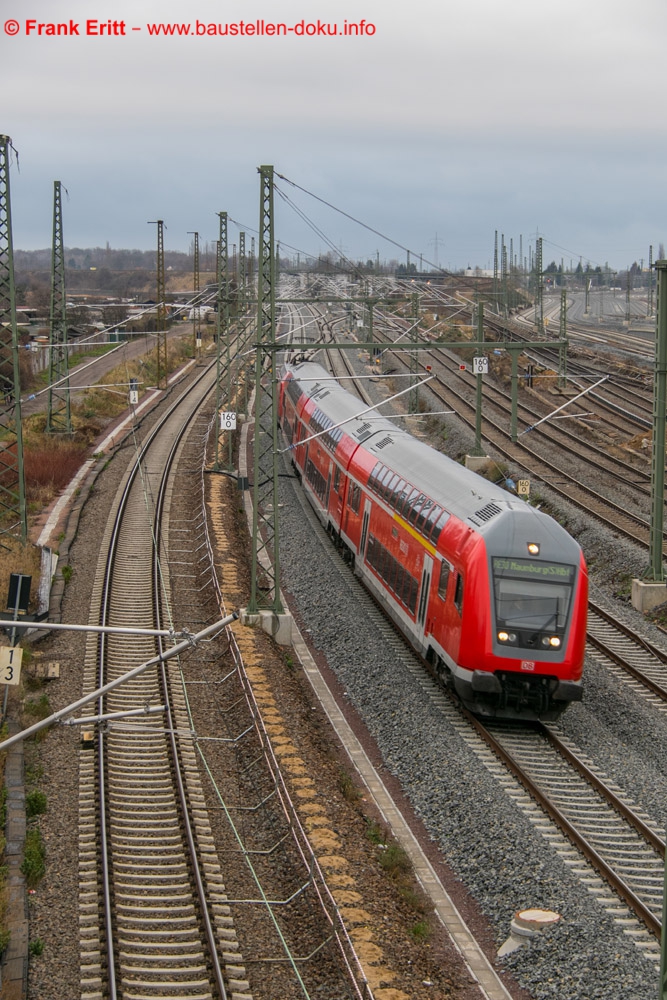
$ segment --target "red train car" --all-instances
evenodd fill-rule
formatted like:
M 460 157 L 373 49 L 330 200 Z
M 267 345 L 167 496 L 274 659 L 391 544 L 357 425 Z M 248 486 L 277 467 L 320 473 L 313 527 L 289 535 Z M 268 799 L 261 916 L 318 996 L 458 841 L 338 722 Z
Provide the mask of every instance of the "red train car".
M 321 366 L 308 362 L 284 369 L 279 399 L 281 425 L 306 494 L 330 533 L 347 554 L 358 575 L 445 684 L 454 688 L 465 706 L 484 717 L 555 720 L 571 701 L 581 700 L 588 589 L 586 564 L 579 544 L 553 519 L 441 454 L 375 412 L 364 414 L 365 405 L 348 393 Z

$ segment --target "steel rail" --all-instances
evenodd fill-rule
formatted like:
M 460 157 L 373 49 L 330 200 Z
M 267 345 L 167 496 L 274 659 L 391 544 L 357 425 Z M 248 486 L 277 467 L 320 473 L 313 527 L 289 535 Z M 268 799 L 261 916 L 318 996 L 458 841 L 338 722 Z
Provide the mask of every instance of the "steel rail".
M 463 714 L 483 740 L 513 774 L 553 821 L 586 858 L 644 923 L 654 936 L 660 939 L 662 926 L 661 922 L 588 841 L 550 800 L 503 746 L 495 738 L 480 721 L 462 708 Z
M 625 819 L 656 851 L 664 859 L 665 857 L 665 841 L 616 795 L 609 788 L 577 755 L 564 744 L 548 723 L 539 723 L 538 727 L 545 737 L 564 759 Z
M 163 690 L 168 734 L 184 829 L 189 852 L 192 872 L 200 905 L 200 919 L 203 923 L 216 985 L 222 1000 L 228 999 L 207 897 L 201 870 L 185 787 L 173 713 L 170 686 L 166 668 L 163 662 L 160 666 L 161 683 Z M 154 536 L 153 559 L 153 596 L 155 620 L 159 629 L 163 628 L 163 609 L 161 597 L 161 562 L 163 518 L 169 476 L 182 440 L 198 414 L 198 410 L 194 410 L 175 438 L 166 461 L 156 499 L 153 532 Z M 161 653 L 165 652 L 161 634 L 158 638 L 158 648 Z M 214 388 L 215 382 L 201 402 L 200 407 Z
M 126 511 L 130 494 L 148 452 L 166 422 L 206 376 L 216 362 L 211 362 L 171 406 L 152 430 L 140 449 L 126 483 L 117 509 L 110 541 L 100 607 L 100 625 L 107 628 L 111 605 L 112 579 L 123 518 Z M 109 1000 L 117 1000 L 116 968 L 111 891 L 111 878 L 110 849 L 108 839 L 108 820 L 106 806 L 106 773 L 105 736 L 101 730 L 98 742 L 98 771 L 100 822 L 99 826 L 100 848 L 100 858 L 102 870 L 102 888 L 104 904 L 104 936 L 107 953 L 107 969 Z M 99 686 L 104 685 L 104 670 L 107 657 L 108 633 L 103 631 L 100 635 L 98 644 Z M 100 695 L 98 703 L 98 714 L 105 714 L 104 696 Z

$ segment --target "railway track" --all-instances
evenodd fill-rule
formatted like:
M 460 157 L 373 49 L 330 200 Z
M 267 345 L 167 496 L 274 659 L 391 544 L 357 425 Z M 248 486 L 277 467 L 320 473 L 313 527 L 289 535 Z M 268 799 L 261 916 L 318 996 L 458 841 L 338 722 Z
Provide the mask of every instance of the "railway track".
M 227 989 L 240 993 L 249 989 L 240 960 L 225 973 L 216 943 L 231 922 L 217 860 L 213 852 L 193 750 L 183 705 L 171 671 L 163 662 L 113 690 L 98 703 L 99 714 L 128 712 L 143 706 L 165 705 L 165 716 L 151 716 L 137 724 L 128 718 L 98 733 L 96 750 L 81 749 L 80 809 L 82 991 L 89 995 L 138 1000 L 168 996 L 227 998 Z M 169 603 L 164 546 L 160 544 L 165 486 L 178 442 L 215 382 L 215 370 L 211 365 L 177 401 L 137 456 L 117 499 L 118 517 L 109 526 L 98 569 L 90 624 L 123 627 L 159 628 Z M 84 692 L 114 680 L 132 668 L 153 659 L 162 651 L 153 638 L 111 634 L 87 642 Z
M 274 749 L 268 733 L 279 729 L 279 714 L 262 681 L 256 693 L 241 650 L 242 640 L 255 663 L 254 638 L 238 640 L 229 629 L 218 655 L 194 648 L 148 669 L 107 694 L 97 707 L 107 715 L 165 706 L 162 714 L 114 720 L 80 754 L 80 832 L 81 992 L 88 998 L 241 1000 L 252 989 L 236 931 L 240 921 L 260 996 L 308 996 L 326 990 L 342 1000 L 372 1000 L 373 994 L 343 920 L 343 909 L 332 894 L 290 794 L 279 762 L 286 753 L 285 739 L 277 735 Z M 174 630 L 174 609 L 189 606 L 188 620 L 218 621 L 225 603 L 214 566 L 217 559 L 209 535 L 204 504 L 204 456 L 212 422 L 201 410 L 216 378 L 212 365 L 173 407 L 142 449 L 117 495 L 118 517 L 108 527 L 99 562 L 91 618 L 94 623 Z M 158 638 L 114 635 L 87 643 L 84 694 L 140 665 L 169 653 Z M 302 797 L 313 783 L 293 751 L 285 763 Z M 319 818 L 312 824 L 328 855 L 332 841 L 324 838 Z M 186 675 L 208 692 L 194 700 Z M 204 565 L 204 585 L 194 583 Z M 202 773 L 214 787 L 202 787 Z
M 623 900 L 656 939 L 660 939 L 664 882 L 665 834 L 630 801 L 626 793 L 600 775 L 580 752 L 568 745 L 553 724 L 533 728 L 502 726 L 479 722 L 471 717 L 470 721 L 488 744 L 560 830 L 605 880 L 615 894 Z M 644 938 L 641 943 L 650 954 L 657 956 L 655 946 Z M 616 903 L 612 901 L 608 912 L 621 914 Z M 575 867 L 579 862 L 570 856 L 569 861 Z
M 590 653 L 604 664 L 607 670 L 613 672 L 649 700 L 660 712 L 667 712 L 667 654 L 652 642 L 638 635 L 599 606 L 589 601 L 587 635 Z

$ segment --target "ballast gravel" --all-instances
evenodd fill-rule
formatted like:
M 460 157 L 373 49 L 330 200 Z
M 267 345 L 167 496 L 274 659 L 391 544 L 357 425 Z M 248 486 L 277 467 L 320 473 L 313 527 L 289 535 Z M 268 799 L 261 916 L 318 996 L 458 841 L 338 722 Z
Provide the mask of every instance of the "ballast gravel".
M 295 480 L 282 479 L 281 576 L 297 613 L 374 738 L 386 768 L 399 780 L 414 809 L 455 874 L 474 897 L 492 927 L 497 948 L 508 938 L 512 916 L 519 910 L 536 907 L 557 911 L 562 920 L 503 961 L 520 984 L 537 999 L 557 997 L 562 1000 L 653 1000 L 658 988 L 658 971 L 569 868 L 460 737 L 369 619 L 369 599 L 352 573 L 336 555 L 324 530 L 314 533 Z M 663 719 L 594 664 L 588 664 L 585 703 L 571 707 L 562 718 L 563 729 L 621 785 L 626 787 L 659 823 L 667 819 L 667 783 L 661 772 L 667 741 Z

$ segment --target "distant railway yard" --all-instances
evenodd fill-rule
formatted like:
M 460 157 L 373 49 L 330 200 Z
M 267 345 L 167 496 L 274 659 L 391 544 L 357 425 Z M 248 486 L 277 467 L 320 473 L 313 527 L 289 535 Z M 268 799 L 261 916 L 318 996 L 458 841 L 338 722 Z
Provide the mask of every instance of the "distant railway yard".
M 9 689 L 9 735 L 33 724 L 37 731 L 21 747 L 24 814 L 8 799 L 7 846 L 27 831 L 42 863 L 16 867 L 2 985 L 8 1000 L 151 1000 L 155 998 L 390 1000 L 544 1000 L 650 1000 L 658 990 L 667 814 L 667 654 L 663 606 L 643 615 L 629 602 L 632 580 L 643 576 L 650 558 L 653 338 L 643 298 L 613 311 L 614 291 L 572 299 L 567 355 L 538 341 L 558 337 L 557 305 L 538 331 L 534 306 L 501 318 L 470 284 L 282 273 L 275 298 L 277 350 L 255 362 L 257 306 L 251 284 L 222 341 L 213 323 L 194 340 L 189 317 L 169 337 L 182 342 L 169 384 L 160 387 L 137 339 L 128 384 L 143 365 L 142 401 L 99 425 L 79 481 L 32 519 L 31 539 L 59 555 L 44 623 L 25 641 L 22 686 Z M 114 357 L 83 361 L 79 385 L 104 381 L 111 366 L 131 364 L 121 341 Z M 334 379 L 357 398 L 338 404 Z M 87 625 L 88 632 L 49 629 L 49 623 Z M 482 377 L 472 370 L 481 354 L 489 365 Z M 462 468 L 468 455 L 481 476 Z

